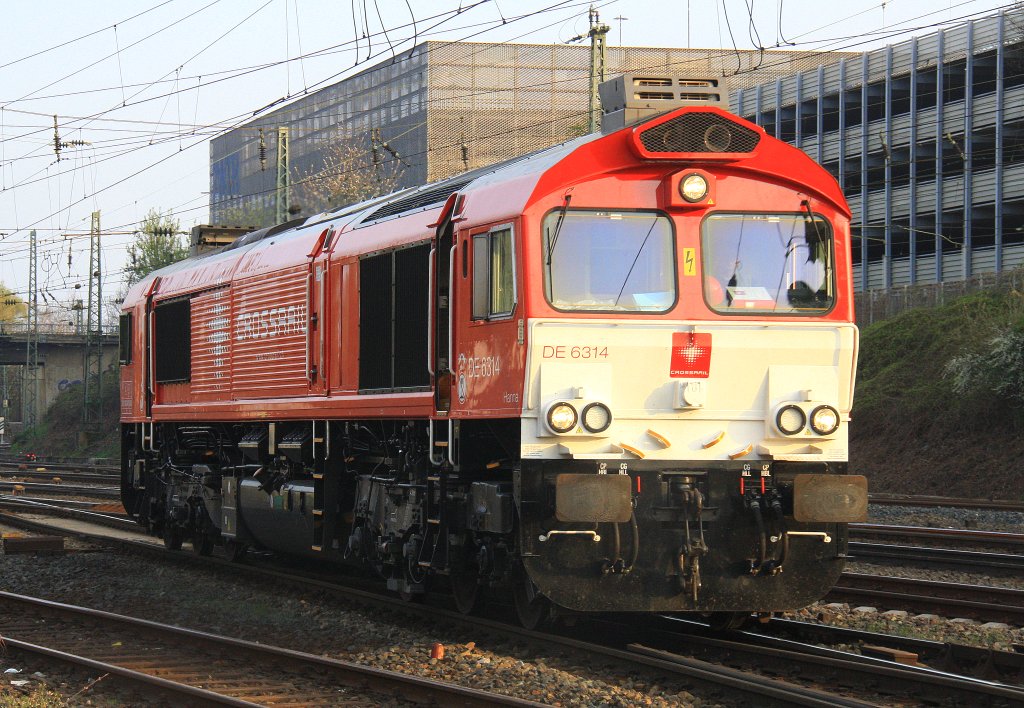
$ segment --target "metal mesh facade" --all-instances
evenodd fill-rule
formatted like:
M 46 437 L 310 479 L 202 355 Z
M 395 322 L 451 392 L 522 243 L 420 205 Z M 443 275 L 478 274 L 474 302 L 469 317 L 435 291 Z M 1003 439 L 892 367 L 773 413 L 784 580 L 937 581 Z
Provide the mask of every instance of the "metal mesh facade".
M 733 111 L 763 126 L 767 132 L 801 148 L 833 174 L 843 188 L 853 212 L 855 286 L 862 291 L 908 285 L 966 280 L 978 273 L 1006 271 L 1024 264 L 1024 11 L 1019 8 L 975 20 L 821 67 L 734 92 Z
M 278 126 L 289 127 L 292 203 L 299 202 L 305 215 L 336 205 L 303 189 L 309 178 L 324 169 L 325 155 L 339 142 L 354 146 L 359 158 L 351 169 L 363 176 L 397 166 L 397 186 L 408 186 L 441 179 L 556 144 L 587 132 L 590 46 L 426 42 L 408 52 L 276 110 L 211 141 L 211 221 L 215 223 L 247 222 L 270 223 L 276 201 L 276 143 Z M 732 88 L 748 87 L 855 55 L 847 53 L 610 47 L 606 59 L 607 76 L 633 71 L 729 77 Z M 259 127 L 263 128 L 265 163 L 260 164 Z

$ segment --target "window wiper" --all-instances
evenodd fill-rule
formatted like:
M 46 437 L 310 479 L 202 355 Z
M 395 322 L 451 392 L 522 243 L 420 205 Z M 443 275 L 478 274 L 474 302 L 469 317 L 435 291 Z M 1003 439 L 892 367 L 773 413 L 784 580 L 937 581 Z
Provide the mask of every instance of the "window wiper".
M 557 220 L 553 234 L 548 243 L 548 250 L 546 260 L 546 265 L 550 268 L 553 252 L 556 244 L 568 209 L 571 201 L 571 194 L 567 191 L 564 197 L 564 202 Z
M 816 242 L 813 248 L 809 248 L 809 262 L 816 262 L 815 253 L 819 247 L 822 251 L 822 256 L 825 273 L 825 285 L 826 293 L 829 297 L 833 297 L 833 291 L 832 260 L 824 238 L 821 232 L 818 224 L 811 210 L 809 199 L 804 199 L 801 203 L 807 213 L 807 217 L 814 228 L 816 238 Z
M 801 201 L 801 204 L 804 208 L 806 212 L 806 218 L 814 228 L 816 239 L 815 247 L 825 244 L 817 221 L 812 213 L 808 198 Z M 811 254 L 809 260 L 813 263 L 815 254 L 815 248 L 809 248 L 810 254 Z
M 624 279 L 623 283 L 613 304 L 614 306 L 618 305 L 633 271 L 642 252 L 650 236 L 658 222 L 657 216 L 652 221 L 652 225 L 645 236 Z

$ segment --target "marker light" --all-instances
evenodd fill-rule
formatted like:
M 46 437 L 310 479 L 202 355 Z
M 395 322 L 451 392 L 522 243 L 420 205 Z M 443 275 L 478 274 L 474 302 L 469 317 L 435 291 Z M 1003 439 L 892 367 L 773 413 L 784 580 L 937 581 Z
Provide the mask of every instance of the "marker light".
M 679 187 L 680 195 L 687 201 L 692 203 L 699 202 L 707 196 L 708 192 L 708 185 L 707 181 L 702 175 L 694 173 L 686 176 L 680 181 Z
M 810 425 L 815 432 L 821 435 L 829 435 L 835 432 L 838 428 L 840 424 L 840 417 L 838 411 L 830 405 L 822 405 L 814 409 L 810 416 Z
M 804 412 L 800 407 L 791 404 L 782 407 L 778 412 L 776 416 L 776 426 L 784 435 L 794 435 L 803 430 L 806 420 Z
M 612 415 L 610 410 L 605 404 L 597 402 L 593 402 L 584 407 L 581 415 L 583 428 L 592 433 L 601 433 L 608 429 L 612 421 Z
M 578 415 L 576 409 L 568 403 L 561 402 L 555 404 L 549 408 L 547 415 L 547 423 L 550 429 L 557 433 L 566 433 L 570 431 L 575 427 L 578 420 Z

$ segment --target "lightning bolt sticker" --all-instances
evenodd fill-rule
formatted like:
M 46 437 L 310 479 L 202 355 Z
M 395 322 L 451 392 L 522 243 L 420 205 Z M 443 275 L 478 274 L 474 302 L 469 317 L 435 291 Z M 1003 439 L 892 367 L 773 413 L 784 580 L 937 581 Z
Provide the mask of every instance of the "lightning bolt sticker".
M 684 266 L 683 271 L 683 276 L 692 276 L 696 275 L 696 260 L 695 253 L 696 249 L 692 248 L 683 248 L 683 262 Z

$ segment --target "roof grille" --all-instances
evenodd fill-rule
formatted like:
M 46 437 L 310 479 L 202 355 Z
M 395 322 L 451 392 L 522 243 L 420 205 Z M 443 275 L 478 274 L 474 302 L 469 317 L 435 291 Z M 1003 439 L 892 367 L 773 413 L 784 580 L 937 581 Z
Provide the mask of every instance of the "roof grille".
M 602 108 L 601 126 L 604 133 L 617 130 L 663 112 L 685 106 L 701 105 L 728 108 L 728 88 L 723 77 L 681 76 L 653 74 L 633 72 L 620 75 L 599 85 Z
M 451 194 L 460 190 L 473 180 L 466 180 L 458 182 L 445 182 L 433 187 L 413 193 L 400 199 L 385 204 L 363 219 L 361 223 L 364 224 L 381 219 L 437 204 L 443 203 Z
M 760 133 L 733 122 L 716 113 L 706 112 L 697 112 L 683 115 L 639 132 L 639 139 L 645 150 L 651 153 L 748 153 L 753 151 L 760 139 Z

